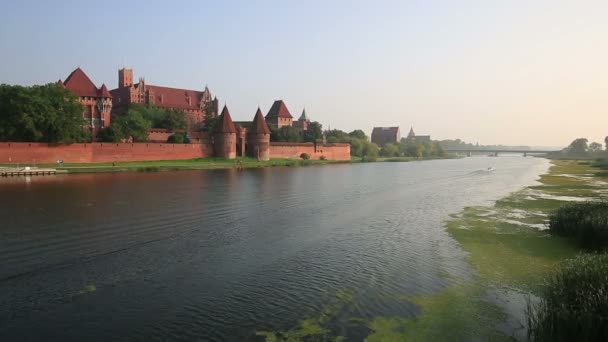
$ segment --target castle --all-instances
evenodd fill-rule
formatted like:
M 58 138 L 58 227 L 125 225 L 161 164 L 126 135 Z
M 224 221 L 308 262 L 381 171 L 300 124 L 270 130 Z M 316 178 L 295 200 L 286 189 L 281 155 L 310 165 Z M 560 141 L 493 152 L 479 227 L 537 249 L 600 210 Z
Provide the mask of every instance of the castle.
M 271 143 L 269 125 L 279 128 L 290 126 L 302 133 L 308 129 L 310 123 L 305 108 L 299 118 L 295 121 L 283 100 L 276 100 L 265 117 L 258 106 L 252 121 L 234 122 L 225 104 L 218 118 L 218 97 L 212 97 L 208 87 L 201 91 L 166 87 L 146 84 L 144 79 L 140 78 L 138 83 L 133 83 L 133 70 L 124 68 L 118 70 L 118 88 L 108 91 L 105 84 L 98 88 L 94 84 L 81 68 L 76 68 L 65 81 L 58 81 L 59 84 L 74 93 L 84 108 L 83 117 L 87 123 L 87 127 L 95 137 L 100 130 L 109 127 L 113 116 L 123 115 L 130 104 L 152 105 L 157 107 L 185 112 L 187 117 L 187 131 L 195 140 L 197 144 L 209 146 L 211 151 L 204 154 L 231 159 L 241 156 L 251 156 L 265 161 L 272 157 L 281 157 L 298 158 L 301 153 L 309 154 L 313 159 L 336 155 L 335 159 L 350 159 L 350 144 L 296 143 Z M 172 133 L 160 129 L 154 129 L 149 132 L 150 141 L 164 144 Z M 217 118 L 217 123 L 212 132 L 203 132 L 206 118 Z
M 212 98 L 208 87 L 201 91 L 173 88 L 146 84 L 144 79 L 140 78 L 138 83 L 133 82 L 133 69 L 122 68 L 118 72 L 118 88 L 111 90 L 113 105 L 112 115 L 118 115 L 123 114 L 132 103 L 154 106 L 167 109 L 178 110 L 185 112 L 187 116 L 188 131 L 194 131 L 203 128 L 205 118 L 208 116 L 215 117 L 218 113 L 218 102 L 217 97 Z

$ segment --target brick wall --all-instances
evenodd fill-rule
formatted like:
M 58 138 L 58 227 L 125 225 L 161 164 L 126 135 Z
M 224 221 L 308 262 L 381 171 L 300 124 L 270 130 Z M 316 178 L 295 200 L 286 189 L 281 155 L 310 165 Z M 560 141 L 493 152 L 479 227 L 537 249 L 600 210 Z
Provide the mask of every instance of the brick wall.
M 0 144 L 0 164 L 5 163 L 54 163 L 58 160 L 62 160 L 67 163 L 78 163 L 128 161 L 173 160 L 201 158 L 213 156 L 213 148 L 209 143 L 195 144 L 121 143 L 96 143 L 84 144 L 56 145 L 41 143 L 4 143 Z M 330 160 L 350 160 L 350 144 L 333 144 L 317 145 L 316 151 L 313 143 L 270 143 L 270 158 L 298 158 L 303 153 L 308 153 L 312 159 L 318 159 L 323 156 Z
M 87 144 L 53 145 L 41 143 L 0 143 L 0 163 L 53 163 L 60 159 L 67 163 L 79 163 L 125 161 L 168 160 L 201 158 L 211 156 L 212 150 L 208 144 L 179 144 L 115 143 L 97 143 Z
M 307 153 L 311 159 L 318 159 L 322 156 L 325 156 L 329 160 L 350 160 L 350 144 L 318 144 L 315 151 L 315 145 L 312 143 L 290 143 L 270 142 L 270 158 L 300 158 L 301 153 Z

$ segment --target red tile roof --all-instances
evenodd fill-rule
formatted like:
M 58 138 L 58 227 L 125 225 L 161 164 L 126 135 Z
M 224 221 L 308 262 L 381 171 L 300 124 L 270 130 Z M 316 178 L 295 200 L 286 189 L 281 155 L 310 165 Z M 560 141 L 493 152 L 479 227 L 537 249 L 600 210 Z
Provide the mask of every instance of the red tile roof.
M 154 96 L 154 102 L 156 106 L 161 107 L 198 110 L 204 92 L 199 91 L 166 87 L 150 85 L 144 85 Z
M 66 88 L 74 93 L 78 96 L 85 97 L 98 97 L 98 89 L 95 85 L 83 71 L 81 68 L 77 68 L 77 69 L 73 71 L 63 83 Z
M 253 133 L 262 134 L 270 134 L 270 131 L 262 113 L 259 107 L 258 108 L 254 118 L 251 127 L 249 128 L 249 132 Z
M 236 133 L 237 131 L 235 126 L 232 120 L 229 112 L 226 105 L 225 105 L 220 115 L 218 124 L 215 129 L 215 133 Z
M 286 118 L 293 118 L 286 106 L 283 100 L 276 100 L 273 104 L 268 113 L 266 116 L 267 120 L 269 118 L 275 117 Z
M 98 92 L 98 96 L 104 98 L 110 98 L 112 97 L 104 83 L 102 86 L 99 90 Z

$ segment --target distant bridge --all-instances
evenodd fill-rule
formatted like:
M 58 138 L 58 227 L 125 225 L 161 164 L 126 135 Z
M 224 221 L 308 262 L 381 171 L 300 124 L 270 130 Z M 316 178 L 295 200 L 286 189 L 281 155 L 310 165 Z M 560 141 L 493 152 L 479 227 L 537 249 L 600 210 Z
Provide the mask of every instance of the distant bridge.
M 498 156 L 499 153 L 517 153 L 526 155 L 531 154 L 545 154 L 556 151 L 552 150 L 534 150 L 512 149 L 506 149 L 502 150 L 492 149 L 451 149 L 449 148 L 444 150 L 448 152 L 458 153 L 462 153 L 466 154 L 470 156 L 473 154 L 487 154 L 495 156 Z

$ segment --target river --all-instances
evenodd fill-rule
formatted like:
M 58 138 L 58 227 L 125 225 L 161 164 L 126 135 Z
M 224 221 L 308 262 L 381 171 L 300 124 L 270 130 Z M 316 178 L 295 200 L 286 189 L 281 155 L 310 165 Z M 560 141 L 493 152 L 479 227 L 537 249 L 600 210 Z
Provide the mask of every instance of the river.
M 256 330 L 286 330 L 319 311 L 341 290 L 353 293 L 353 303 L 340 311 L 332 327 L 349 341 L 361 341 L 369 331 L 348 317 L 368 319 L 378 316 L 413 317 L 420 311 L 415 305 L 395 298 L 438 292 L 447 285 L 445 274 L 464 279 L 473 273 L 465 258 L 466 254 L 444 229 L 444 221 L 467 206 L 485 205 L 531 183 L 549 166 L 545 159 L 505 156 L 399 163 L 381 163 L 245 170 L 239 173 L 229 170 L 69 175 L 0 179 L 0 340 L 123 341 L 225 341 L 253 340 Z M 482 171 L 494 166 L 495 172 Z

